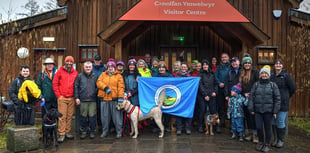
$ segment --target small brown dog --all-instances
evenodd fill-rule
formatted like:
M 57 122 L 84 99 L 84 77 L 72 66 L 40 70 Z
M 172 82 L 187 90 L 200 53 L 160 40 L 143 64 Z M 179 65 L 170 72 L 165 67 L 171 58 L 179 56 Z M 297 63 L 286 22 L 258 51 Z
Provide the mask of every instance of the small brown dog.
M 215 125 L 219 123 L 220 123 L 219 117 L 218 114 L 213 114 L 211 115 L 205 115 L 205 122 L 206 130 L 205 134 L 208 135 L 209 133 L 209 128 L 210 130 L 210 135 L 212 136 L 214 135 L 213 130 L 213 125 Z M 209 127 L 210 125 L 210 129 Z

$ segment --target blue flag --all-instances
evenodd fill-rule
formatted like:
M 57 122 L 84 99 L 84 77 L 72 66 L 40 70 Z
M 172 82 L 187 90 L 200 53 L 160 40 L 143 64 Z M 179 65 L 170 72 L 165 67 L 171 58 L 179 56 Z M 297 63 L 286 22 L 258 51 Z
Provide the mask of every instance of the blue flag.
M 165 89 L 165 99 L 162 106 L 162 112 L 173 115 L 188 118 L 192 118 L 193 116 L 196 98 L 198 89 L 199 81 L 199 77 L 180 77 L 176 78 L 160 77 L 139 77 L 138 85 L 140 108 L 144 116 L 148 114 L 148 113 L 152 108 L 157 106 L 159 97 L 161 92 Z

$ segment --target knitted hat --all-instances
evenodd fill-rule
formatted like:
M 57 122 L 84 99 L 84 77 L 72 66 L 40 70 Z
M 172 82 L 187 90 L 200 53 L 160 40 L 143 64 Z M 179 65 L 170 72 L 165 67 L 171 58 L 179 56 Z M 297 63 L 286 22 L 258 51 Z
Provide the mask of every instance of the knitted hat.
M 70 60 L 70 62 L 71 60 L 73 64 L 74 62 L 74 58 L 71 56 L 66 56 L 65 61 L 66 62 Z
M 120 65 L 125 66 L 125 63 L 122 61 L 118 61 L 116 65 Z
M 158 67 L 158 68 L 163 67 L 167 69 L 167 67 L 164 61 L 160 61 Z
M 208 66 L 210 64 L 208 60 L 207 59 L 203 59 L 201 63 L 203 65 L 205 62 Z
M 115 68 L 116 68 L 116 64 L 113 58 L 110 58 L 107 63 L 107 67 L 112 66 Z
M 242 65 L 246 63 L 248 63 L 252 64 L 252 59 L 248 53 L 245 53 L 243 58 L 242 61 Z
M 135 65 L 136 64 L 136 60 L 132 57 L 130 59 L 129 57 L 128 64 L 128 65 L 133 64 Z
M 260 75 L 262 72 L 266 72 L 270 77 L 270 69 L 271 69 L 269 65 L 265 65 L 260 71 Z
M 242 92 L 242 88 L 240 83 L 239 83 L 235 85 L 230 89 L 233 91 L 234 91 L 239 94 Z
M 200 62 L 197 60 L 191 60 L 193 61 L 191 62 L 196 64 Z

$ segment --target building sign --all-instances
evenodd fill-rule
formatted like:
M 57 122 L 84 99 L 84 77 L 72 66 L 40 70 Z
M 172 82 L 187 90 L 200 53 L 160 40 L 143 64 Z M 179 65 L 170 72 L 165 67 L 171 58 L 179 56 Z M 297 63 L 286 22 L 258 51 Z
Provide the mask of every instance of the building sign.
M 232 6 L 225 0 L 142 0 L 137 4 L 130 10 L 122 16 L 119 20 L 129 20 L 152 21 L 200 21 L 221 22 L 248 22 L 250 21 L 241 14 L 241 13 Z

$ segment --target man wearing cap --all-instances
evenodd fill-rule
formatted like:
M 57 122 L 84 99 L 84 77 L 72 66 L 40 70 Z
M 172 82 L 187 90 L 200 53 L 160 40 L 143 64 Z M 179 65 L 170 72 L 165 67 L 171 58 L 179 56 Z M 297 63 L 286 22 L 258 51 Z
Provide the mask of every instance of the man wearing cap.
M 228 100 L 229 100 L 230 94 L 230 89 L 239 82 L 239 77 L 241 69 L 240 64 L 240 59 L 239 61 L 238 57 L 234 57 L 229 61 L 231 61 L 231 65 L 227 76 L 225 89 L 225 99 Z
M 93 71 L 92 69 L 93 73 L 97 76 L 97 79 L 102 73 L 106 71 L 106 68 L 102 62 L 101 56 L 98 54 L 94 56 L 94 58 Z M 101 123 L 100 110 L 100 101 L 97 97 L 96 103 L 97 101 L 97 106 L 96 104 L 97 110 L 97 123 L 99 131 L 101 131 L 102 127 Z
M 56 108 L 57 110 L 57 99 L 53 90 L 52 82 L 54 77 L 57 70 L 55 66 L 55 63 L 53 59 L 51 58 L 46 58 L 44 62 L 45 69 L 40 73 L 37 80 L 37 84 L 39 88 L 41 91 L 42 101 L 45 101 L 45 108 L 42 109 L 42 117 L 46 114 L 46 110 L 50 110 L 52 108 Z
M 102 62 L 101 56 L 97 54 L 97 55 L 94 56 L 94 59 L 93 70 L 92 70 L 94 74 L 98 75 L 96 76 L 98 77 L 100 76 L 102 72 L 106 71 L 106 69 L 103 63 Z
M 72 139 L 74 138 L 72 134 L 68 133 L 71 131 L 71 125 L 72 117 L 74 113 L 75 106 L 74 95 L 74 83 L 78 73 L 73 67 L 74 59 L 72 56 L 67 56 L 65 59 L 65 63 L 57 72 L 53 80 L 53 89 L 55 94 L 57 98 L 58 106 L 58 110 L 63 116 L 59 118 L 59 122 L 58 126 L 59 136 L 58 140 L 59 142 L 63 142 L 65 138 Z

